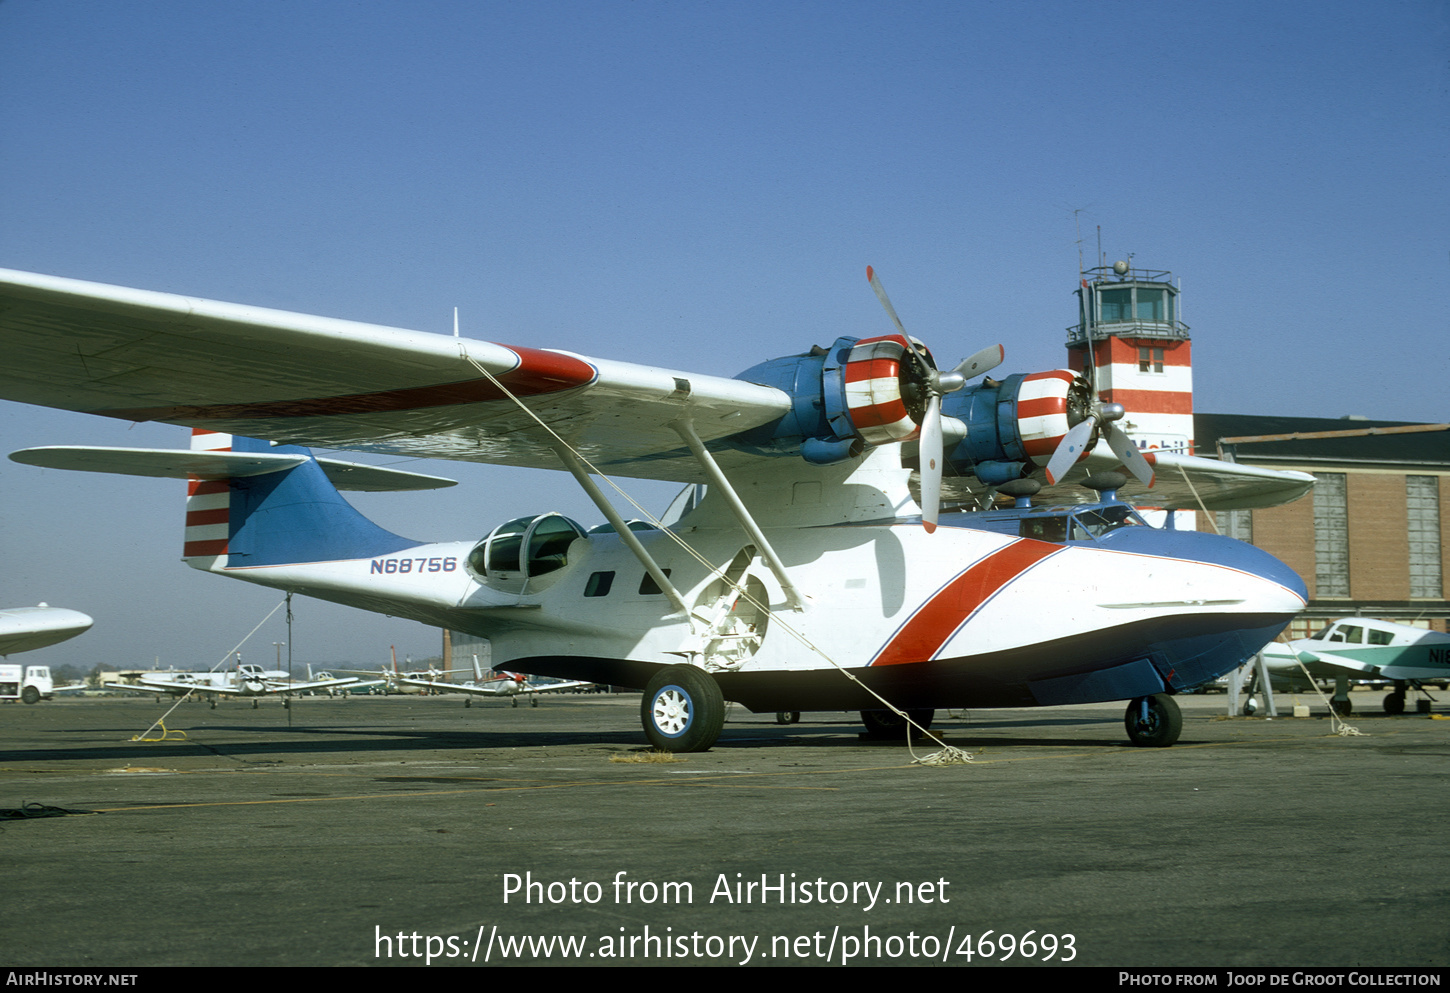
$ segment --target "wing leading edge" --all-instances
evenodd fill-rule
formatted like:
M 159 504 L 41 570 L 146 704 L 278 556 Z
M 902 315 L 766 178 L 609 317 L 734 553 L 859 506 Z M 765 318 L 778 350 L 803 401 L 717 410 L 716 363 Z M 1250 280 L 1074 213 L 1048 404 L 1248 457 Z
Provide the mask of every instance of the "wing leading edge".
M 590 460 L 623 474 L 697 482 L 702 477 L 670 423 L 687 417 L 707 443 L 770 422 L 790 410 L 790 398 L 777 389 L 722 377 L 675 372 L 638 364 L 588 359 L 571 353 L 521 347 L 0 269 L 0 347 L 8 359 L 0 373 L 0 392 L 6 399 L 130 420 L 155 420 L 295 444 L 558 469 L 552 438 L 503 393 L 506 389 Z
M 765 465 L 801 467 L 809 432 L 798 424 L 819 416 L 832 397 L 768 378 L 773 385 L 343 320 L 0 269 L 0 398 L 130 420 L 155 420 L 287 444 L 554 469 L 562 467 L 551 430 L 597 467 L 614 475 L 704 483 L 709 476 L 687 447 L 676 425 L 686 421 L 725 471 Z M 1308 491 L 1313 477 L 1185 456 L 1158 454 L 1152 491 L 1133 481 L 1121 493 L 1132 502 L 1177 508 L 1237 509 L 1286 503 Z M 1119 464 L 1107 445 L 1100 445 L 1039 500 L 1072 503 L 1096 499 L 1076 483 L 1088 472 Z M 989 488 L 974 475 L 948 477 L 942 480 L 943 499 L 974 502 Z M 822 360 L 801 356 L 781 361 L 784 369 Z

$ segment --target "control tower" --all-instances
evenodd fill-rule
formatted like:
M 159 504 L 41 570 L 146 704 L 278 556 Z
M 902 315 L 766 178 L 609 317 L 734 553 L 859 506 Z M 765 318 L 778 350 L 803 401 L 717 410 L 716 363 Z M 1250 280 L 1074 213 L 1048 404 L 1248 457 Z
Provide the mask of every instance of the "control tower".
M 1193 441 L 1191 343 L 1188 326 L 1181 321 L 1180 292 L 1169 272 L 1133 268 L 1124 261 L 1082 272 L 1079 290 L 1079 323 L 1068 328 L 1069 367 L 1075 371 L 1086 371 L 1102 401 L 1119 403 L 1128 411 L 1122 425 L 1142 450 L 1168 449 L 1191 454 Z

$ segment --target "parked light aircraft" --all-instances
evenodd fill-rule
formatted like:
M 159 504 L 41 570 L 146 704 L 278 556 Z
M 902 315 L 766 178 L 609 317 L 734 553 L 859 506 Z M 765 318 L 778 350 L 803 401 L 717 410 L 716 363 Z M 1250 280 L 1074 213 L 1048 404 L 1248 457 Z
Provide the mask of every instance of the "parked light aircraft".
M 248 697 L 253 699 L 253 707 L 257 706 L 257 698 L 302 692 L 307 690 L 345 688 L 358 681 L 351 678 L 330 678 L 301 682 L 292 680 L 289 673 L 281 670 L 266 670 L 260 665 L 241 662 L 238 655 L 233 669 L 173 674 L 136 673 L 131 684 L 177 695 L 193 693 L 208 696 L 214 708 L 218 696 Z
M 1182 725 L 1172 694 L 1229 672 L 1274 637 L 1305 604 L 1305 585 L 1287 566 L 1251 546 L 1214 535 L 1149 527 L 1119 496 L 1165 508 L 1231 509 L 1279 504 L 1307 492 L 1313 477 L 1167 453 L 1140 454 L 1120 427 L 1122 407 L 1101 403 L 1087 380 L 1063 369 L 967 383 L 993 368 L 1004 352 L 994 344 L 945 372 L 904 328 L 872 271 L 867 276 L 897 330 L 766 361 L 730 379 L 0 269 L 0 397 L 129 420 L 157 420 L 195 428 L 192 451 L 35 448 L 11 457 L 40 466 L 190 478 L 184 558 L 197 569 L 487 637 L 498 665 L 512 671 L 644 688 L 640 718 L 651 743 L 676 752 L 709 748 L 721 730 L 726 699 L 760 712 L 859 709 L 874 728 L 888 705 L 929 721 L 932 707 L 1028 706 L 1128 699 L 1125 723 L 1135 744 L 1171 745 Z M 369 523 L 338 495 L 337 488 L 431 487 L 447 482 L 393 470 L 316 460 L 303 445 L 568 470 L 610 523 L 590 531 L 554 512 L 503 522 L 481 540 L 423 544 Z M 660 527 L 628 527 L 592 478 L 595 473 L 688 483 Z M 1015 496 L 1018 507 L 965 513 L 953 505 L 991 507 L 998 492 Z
M 429 671 L 427 679 L 412 677 L 403 677 L 398 680 L 405 685 L 446 692 L 462 693 L 471 696 L 508 697 L 515 708 L 519 696 L 529 696 L 533 706 L 537 706 L 537 698 L 539 694 L 562 692 L 594 686 L 595 682 L 588 680 L 558 681 L 544 684 L 531 682 L 526 674 L 495 670 L 490 670 L 493 674 L 486 678 L 477 657 L 473 656 L 474 679 L 470 682 L 454 683 L 438 678 L 449 673 Z
M 1387 621 L 1355 617 L 1334 620 L 1309 638 L 1264 646 L 1263 654 L 1271 679 L 1303 682 L 1304 669 L 1313 677 L 1336 679 L 1334 706 L 1339 713 L 1349 714 L 1348 680 L 1353 679 L 1377 679 L 1393 681 L 1394 687 L 1382 701 L 1385 712 L 1394 715 L 1404 713 L 1407 689 L 1423 692 L 1425 684 L 1450 681 L 1450 635 Z

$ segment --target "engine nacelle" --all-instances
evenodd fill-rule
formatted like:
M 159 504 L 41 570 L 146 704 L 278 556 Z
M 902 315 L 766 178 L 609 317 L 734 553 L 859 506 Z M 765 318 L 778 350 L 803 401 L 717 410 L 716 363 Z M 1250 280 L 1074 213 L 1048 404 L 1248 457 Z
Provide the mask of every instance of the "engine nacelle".
M 736 378 L 777 388 L 793 397 L 792 412 L 780 420 L 737 437 L 742 446 L 783 452 L 798 447 L 801 456 L 814 464 L 831 464 L 859 454 L 867 447 L 912 440 L 917 436 L 926 401 L 918 364 L 910 358 L 909 350 L 916 347 L 931 360 L 921 343 L 896 334 L 865 339 L 841 337 L 828 349 L 814 348 L 810 353 L 771 360 L 740 373 Z
M 943 412 L 967 424 L 966 438 L 947 453 L 948 463 L 960 474 L 974 473 L 985 483 L 995 485 L 1046 465 L 1069 429 L 1086 417 L 1091 408 L 1092 391 L 1085 379 L 1070 371 L 1060 369 L 1037 373 L 1013 375 L 999 381 L 989 379 L 944 397 Z
M 860 454 L 867 447 L 911 441 L 918 437 L 928 395 L 920 364 L 912 360 L 909 350 L 916 347 L 936 368 L 921 343 L 898 334 L 862 339 L 841 337 L 828 348 L 814 348 L 806 354 L 773 359 L 745 371 L 735 378 L 778 388 L 792 397 L 792 411 L 780 420 L 737 436 L 734 441 L 743 448 L 763 453 L 796 454 L 814 464 L 832 464 Z M 944 395 L 943 414 L 966 424 L 966 437 L 948 451 L 947 459 L 958 474 L 975 474 L 983 482 L 994 486 L 1046 465 L 1067 431 L 1091 411 L 1092 392 L 1085 379 L 1068 370 L 1053 370 L 980 382 Z

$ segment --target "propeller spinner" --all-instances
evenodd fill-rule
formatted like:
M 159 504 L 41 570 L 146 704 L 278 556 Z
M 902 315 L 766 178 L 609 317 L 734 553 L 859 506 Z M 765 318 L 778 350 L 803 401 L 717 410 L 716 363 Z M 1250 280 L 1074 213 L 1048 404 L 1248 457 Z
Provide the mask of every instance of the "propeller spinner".
M 918 387 L 925 395 L 924 409 L 921 416 L 919 441 L 922 523 L 929 533 L 936 529 L 939 514 L 945 431 L 948 427 L 957 438 L 965 437 L 966 429 L 960 420 L 941 414 L 942 396 L 961 389 L 969 380 L 994 368 L 1004 360 L 1004 350 L 1000 344 L 988 346 L 963 361 L 951 370 L 944 372 L 937 370 L 923 346 L 907 334 L 874 270 L 868 265 L 867 274 L 870 285 L 903 338 L 909 343 Z

